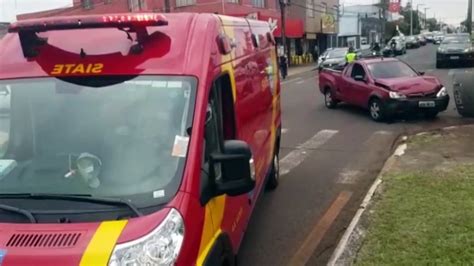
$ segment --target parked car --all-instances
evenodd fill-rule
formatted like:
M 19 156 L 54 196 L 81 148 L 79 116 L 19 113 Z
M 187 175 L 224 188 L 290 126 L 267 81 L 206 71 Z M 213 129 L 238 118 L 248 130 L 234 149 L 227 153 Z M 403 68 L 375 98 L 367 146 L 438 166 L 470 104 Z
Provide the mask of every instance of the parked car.
M 418 40 L 420 45 L 423 46 L 427 45 L 427 40 L 424 35 L 421 34 L 417 36 Z
M 323 70 L 319 76 L 319 88 L 324 97 L 326 108 L 334 108 L 341 102 L 352 104 L 369 110 L 371 118 L 376 121 L 390 120 L 395 114 L 410 113 L 420 113 L 429 118 L 433 118 L 446 109 L 449 102 L 449 96 L 446 89 L 436 77 L 424 76 L 405 63 L 395 58 L 378 58 L 374 59 L 362 59 L 346 66 L 343 71 L 329 70 Z
M 423 35 L 427 41 L 427 42 L 432 43 L 434 42 L 434 36 L 432 32 L 425 32 L 427 33 L 423 33 Z
M 442 33 L 436 33 L 433 38 L 435 44 L 441 44 L 441 42 L 442 42 L 444 38 L 444 34 Z
M 452 34 L 446 36 L 440 45 L 437 50 L 436 57 L 436 68 L 442 68 L 453 64 L 457 65 L 461 64 L 474 65 L 474 47 L 473 47 L 469 36 Z
M 320 56 L 320 57 L 318 61 L 318 69 L 321 70 L 324 68 L 331 68 L 343 65 L 346 63 L 345 55 L 346 56 L 348 49 L 349 48 L 331 48 L 327 50 Z
M 407 49 L 418 48 L 420 47 L 420 43 L 416 36 L 407 36 L 406 39 L 406 47 Z

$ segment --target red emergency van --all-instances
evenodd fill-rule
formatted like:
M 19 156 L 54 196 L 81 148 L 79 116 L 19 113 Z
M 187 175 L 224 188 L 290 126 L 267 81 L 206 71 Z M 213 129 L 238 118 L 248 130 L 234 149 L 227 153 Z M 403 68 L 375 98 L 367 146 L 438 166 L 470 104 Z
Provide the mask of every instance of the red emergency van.
M 128 14 L 63 17 L 23 21 L 12 24 L 0 45 L 0 266 L 40 265 L 233 265 L 253 209 L 264 188 L 273 189 L 278 185 L 279 168 L 278 157 L 281 133 L 280 90 L 275 43 L 269 23 L 209 14 L 178 14 L 137 13 Z

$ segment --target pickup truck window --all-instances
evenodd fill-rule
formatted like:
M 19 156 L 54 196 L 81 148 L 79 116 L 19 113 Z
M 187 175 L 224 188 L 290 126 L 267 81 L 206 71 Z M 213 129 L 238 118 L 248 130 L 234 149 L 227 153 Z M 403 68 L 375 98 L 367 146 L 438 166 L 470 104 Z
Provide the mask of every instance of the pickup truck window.
M 357 76 L 361 76 L 365 78 L 366 76 L 366 74 L 364 68 L 359 64 L 354 64 L 352 69 L 351 76 L 353 78 Z
M 406 77 L 415 77 L 419 75 L 414 70 L 404 63 L 399 61 L 390 61 L 388 62 L 380 62 L 376 63 L 368 64 L 368 68 L 370 72 L 375 79 L 388 79 Z

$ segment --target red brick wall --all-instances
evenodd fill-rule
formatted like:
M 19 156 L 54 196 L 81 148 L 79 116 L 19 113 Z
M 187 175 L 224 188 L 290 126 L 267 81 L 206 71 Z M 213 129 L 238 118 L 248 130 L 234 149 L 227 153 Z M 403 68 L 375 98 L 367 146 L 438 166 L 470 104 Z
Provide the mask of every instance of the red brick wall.
M 266 16 L 278 17 L 279 13 L 276 0 L 266 0 L 266 8 L 256 8 L 252 6 L 252 0 L 241 0 L 241 4 L 227 3 L 227 0 L 197 0 L 195 5 L 183 7 L 176 7 L 176 0 L 169 0 L 172 12 L 193 12 L 204 13 L 235 14 L 246 14 L 258 12 Z M 74 8 L 58 9 L 21 15 L 17 16 L 18 20 L 33 18 L 56 16 L 87 15 L 85 14 L 99 14 L 116 13 L 129 12 L 128 0 L 112 0 L 112 4 L 104 4 L 104 0 L 93 0 L 93 8 L 89 9 L 84 9 L 82 6 L 81 0 L 74 0 Z M 164 0 L 144 0 L 146 9 L 146 11 L 164 12 Z

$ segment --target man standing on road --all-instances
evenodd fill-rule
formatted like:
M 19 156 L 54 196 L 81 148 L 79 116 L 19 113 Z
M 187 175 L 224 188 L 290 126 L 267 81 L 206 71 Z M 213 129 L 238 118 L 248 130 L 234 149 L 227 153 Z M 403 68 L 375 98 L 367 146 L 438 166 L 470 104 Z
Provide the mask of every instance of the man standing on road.
M 349 64 L 353 62 L 357 59 L 357 53 L 356 55 L 355 50 L 352 46 L 350 47 L 349 48 L 348 52 L 345 57 L 346 59 L 346 63 Z

